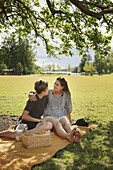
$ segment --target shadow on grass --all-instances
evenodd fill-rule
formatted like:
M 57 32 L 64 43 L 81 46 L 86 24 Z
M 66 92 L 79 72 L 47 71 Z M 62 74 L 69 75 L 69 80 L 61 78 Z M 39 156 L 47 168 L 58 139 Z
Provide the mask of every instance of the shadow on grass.
M 51 170 L 54 169 L 54 170 L 58 169 L 74 170 L 113 170 L 113 121 L 111 121 L 106 124 L 100 124 L 99 127 L 90 132 L 83 136 L 81 142 L 77 144 L 72 144 L 68 145 L 65 149 L 62 150 L 57 152 L 52 158 L 44 162 L 39 165 L 36 165 L 35 169 L 44 169 L 42 170 L 51 169 Z M 32 170 L 35 168 L 33 166 Z

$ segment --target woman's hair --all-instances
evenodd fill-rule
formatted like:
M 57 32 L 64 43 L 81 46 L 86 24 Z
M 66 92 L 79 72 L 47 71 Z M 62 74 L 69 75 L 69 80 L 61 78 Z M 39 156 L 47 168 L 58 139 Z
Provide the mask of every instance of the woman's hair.
M 45 91 L 48 86 L 48 82 L 41 80 L 40 81 L 36 81 L 35 83 L 35 87 L 34 87 L 37 93 L 39 94 L 43 91 Z
M 67 82 L 64 78 L 58 77 L 57 80 L 62 84 L 60 85 L 64 87 L 63 90 L 65 92 L 69 93 L 70 95 L 70 93 Z

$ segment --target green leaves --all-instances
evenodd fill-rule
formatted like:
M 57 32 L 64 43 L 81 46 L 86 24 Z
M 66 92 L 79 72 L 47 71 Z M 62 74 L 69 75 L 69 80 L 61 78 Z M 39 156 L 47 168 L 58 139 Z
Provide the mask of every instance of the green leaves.
M 16 37 L 12 36 L 10 37 L 5 37 L 3 42 L 2 43 L 0 51 L 0 58 L 2 62 L 2 63 L 6 65 L 8 69 L 13 69 L 15 72 L 15 74 L 20 74 L 21 71 L 24 74 L 29 74 L 35 72 L 33 71 L 35 67 L 34 61 L 35 63 L 34 55 L 35 57 L 32 47 L 30 45 L 28 40 L 26 39 L 20 39 Z
M 24 1 L 24 0 L 19 1 L 17 0 L 13 0 L 7 1 L 3 0 L 0 6 L 0 28 L 10 29 L 13 28 L 15 34 L 19 34 L 22 37 L 26 37 L 30 35 L 30 34 L 34 35 L 34 39 L 39 38 L 43 41 L 46 47 L 46 51 L 49 56 L 56 56 L 57 51 L 60 51 L 58 55 L 72 55 L 71 49 L 76 48 L 80 55 L 89 50 L 90 48 L 101 55 L 107 55 L 110 49 L 110 40 L 112 36 L 113 28 L 112 29 L 113 21 L 113 5 L 112 1 L 105 0 L 101 1 L 94 0 L 84 1 L 72 1 L 68 0 L 64 1 L 44 1 L 45 5 L 43 5 L 37 0 L 28 0 Z M 110 35 L 104 35 L 101 27 L 100 29 L 100 24 L 105 26 L 106 31 Z M 102 19 L 98 22 L 98 15 Z M 62 41 L 62 48 L 59 46 Z

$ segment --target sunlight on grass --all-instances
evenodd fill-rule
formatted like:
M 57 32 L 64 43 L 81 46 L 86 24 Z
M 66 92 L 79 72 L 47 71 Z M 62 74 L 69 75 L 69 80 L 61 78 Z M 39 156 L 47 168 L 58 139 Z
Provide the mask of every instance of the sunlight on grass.
M 100 120 L 104 115 L 104 121 L 106 121 L 112 118 L 113 118 L 113 113 L 112 115 L 113 107 L 113 75 L 107 75 L 105 76 L 95 76 L 91 77 L 87 76 L 88 77 L 80 76 L 64 76 L 68 82 L 72 97 L 73 109 L 72 116 L 73 120 L 75 120 L 81 117 L 83 117 L 87 119 L 91 119 Z M 29 91 L 34 90 L 34 82 L 40 79 L 43 79 L 49 82 L 49 87 L 52 88 L 55 80 L 57 76 L 44 76 L 36 75 L 34 76 L 0 76 L 0 106 L 1 104 L 0 114 L 15 115 L 20 115 L 23 109 L 28 98 L 28 95 Z

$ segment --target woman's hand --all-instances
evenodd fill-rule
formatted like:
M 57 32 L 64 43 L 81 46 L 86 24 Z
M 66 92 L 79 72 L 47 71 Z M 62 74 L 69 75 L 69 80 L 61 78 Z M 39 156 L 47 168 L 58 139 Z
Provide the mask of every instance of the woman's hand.
M 36 94 L 31 93 L 30 92 L 28 96 L 30 101 L 32 102 L 33 101 L 37 101 L 37 99 L 35 95 Z

